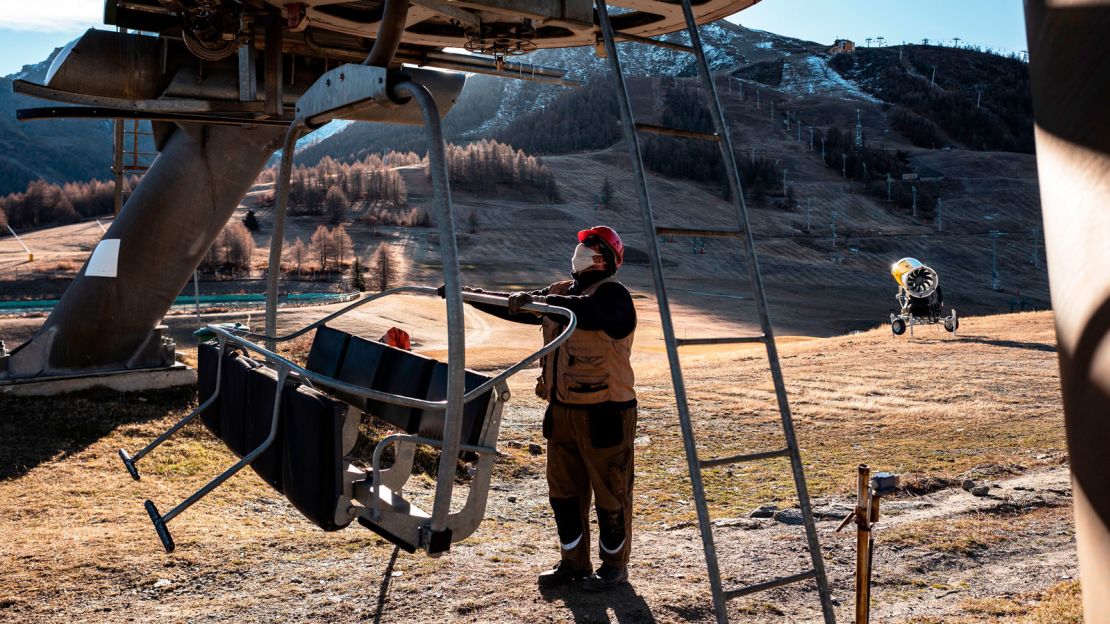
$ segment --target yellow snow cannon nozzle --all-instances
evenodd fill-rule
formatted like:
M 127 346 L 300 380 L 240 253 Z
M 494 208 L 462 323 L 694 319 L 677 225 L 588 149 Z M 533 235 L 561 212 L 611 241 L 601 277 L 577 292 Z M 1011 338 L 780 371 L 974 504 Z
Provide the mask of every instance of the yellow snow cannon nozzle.
M 913 270 L 924 266 L 922 262 L 913 257 L 905 257 L 891 265 L 891 275 L 898 284 L 906 289 L 906 285 L 903 280 L 904 276 Z

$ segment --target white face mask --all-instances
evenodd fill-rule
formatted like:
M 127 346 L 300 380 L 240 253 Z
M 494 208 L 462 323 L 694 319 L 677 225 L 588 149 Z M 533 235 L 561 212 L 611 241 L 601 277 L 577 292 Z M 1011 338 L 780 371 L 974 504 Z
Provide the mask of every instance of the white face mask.
M 580 273 L 595 266 L 594 260 L 594 256 L 599 255 L 596 251 L 582 244 L 578 244 L 572 258 L 572 273 Z

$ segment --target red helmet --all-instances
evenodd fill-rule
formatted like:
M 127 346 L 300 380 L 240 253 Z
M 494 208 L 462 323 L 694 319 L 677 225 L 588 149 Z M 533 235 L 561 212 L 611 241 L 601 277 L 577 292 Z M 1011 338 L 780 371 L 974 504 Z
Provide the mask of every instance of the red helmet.
M 614 252 L 617 268 L 623 264 L 624 247 L 621 239 L 615 230 L 607 226 L 595 226 L 589 229 L 578 231 L 578 240 L 583 243 L 591 236 L 596 236 Z

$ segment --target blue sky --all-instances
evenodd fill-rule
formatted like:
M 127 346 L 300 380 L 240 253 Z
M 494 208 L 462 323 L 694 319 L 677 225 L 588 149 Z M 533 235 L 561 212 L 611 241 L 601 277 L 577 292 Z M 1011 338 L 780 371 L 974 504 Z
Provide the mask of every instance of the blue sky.
M 727 19 L 749 27 L 816 42 L 828 43 L 837 38 L 851 39 L 863 46 L 867 37 L 884 36 L 887 45 L 908 42 L 919 43 L 925 38 L 952 46 L 953 37 L 960 37 L 962 46 L 968 43 L 1009 53 L 1027 49 L 1024 25 L 1023 3 L 1019 0 L 931 0 L 927 2 L 899 0 L 763 0 L 754 6 Z
M 900 0 L 764 0 L 755 6 L 728 19 L 746 26 L 803 39 L 827 43 L 836 38 L 850 38 L 863 45 L 866 37 L 884 36 L 888 44 L 904 41 L 920 42 L 924 37 L 951 45 L 953 36 L 967 42 L 1008 52 L 1026 50 L 1022 2 L 1018 0 L 932 0 L 925 2 Z M 23 65 L 42 61 L 56 47 L 60 47 L 92 26 L 102 26 L 103 0 L 44 0 L 9 2 L 19 8 L 0 15 L 0 75 L 8 75 L 18 71 Z

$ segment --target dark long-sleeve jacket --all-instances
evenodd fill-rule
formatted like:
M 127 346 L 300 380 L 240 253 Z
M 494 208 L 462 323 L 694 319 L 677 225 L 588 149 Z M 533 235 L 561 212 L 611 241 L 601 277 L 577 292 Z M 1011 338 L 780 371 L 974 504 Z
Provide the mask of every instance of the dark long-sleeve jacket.
M 636 329 L 637 319 L 631 296 L 627 289 L 618 282 L 609 282 L 602 285 L 591 295 L 578 294 L 606 276 L 598 271 L 595 276 L 587 273 L 585 277 L 576 279 L 567 295 L 549 295 L 550 286 L 528 292 L 534 297 L 545 297 L 548 304 L 569 309 L 576 315 L 578 329 L 604 331 L 612 338 L 618 340 L 627 336 Z M 485 312 L 510 321 L 539 325 L 543 319 L 529 310 L 510 315 L 506 307 L 476 303 L 472 305 Z M 483 292 L 497 296 L 507 297 L 512 293 L 483 290 Z

